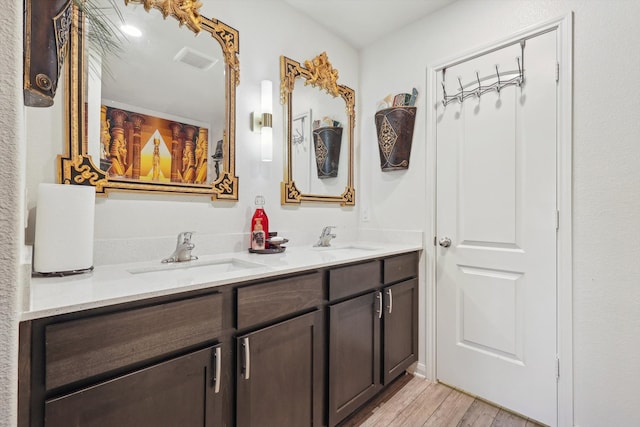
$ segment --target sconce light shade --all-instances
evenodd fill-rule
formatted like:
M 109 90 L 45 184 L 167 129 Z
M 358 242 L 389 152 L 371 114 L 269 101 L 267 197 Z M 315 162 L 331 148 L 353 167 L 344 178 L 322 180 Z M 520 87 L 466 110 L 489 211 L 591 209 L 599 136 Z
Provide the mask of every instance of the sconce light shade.
M 264 126 L 261 131 L 261 160 L 265 162 L 269 162 L 273 160 L 272 133 L 272 128 Z
M 272 82 L 268 80 L 263 80 L 261 83 L 261 103 L 260 112 L 256 112 L 252 113 L 252 118 L 251 122 L 253 131 L 261 134 L 260 140 L 261 150 L 261 160 L 267 162 L 272 161 L 273 155 L 272 119 Z

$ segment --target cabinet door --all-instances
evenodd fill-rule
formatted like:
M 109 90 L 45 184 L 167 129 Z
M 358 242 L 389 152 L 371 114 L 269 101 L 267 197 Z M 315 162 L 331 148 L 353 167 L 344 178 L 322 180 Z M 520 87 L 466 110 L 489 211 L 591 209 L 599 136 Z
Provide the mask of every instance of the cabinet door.
M 219 390 L 220 372 L 219 366 L 220 346 L 215 346 L 179 357 L 170 360 L 58 398 L 48 400 L 45 404 L 45 427 L 89 426 L 94 427 L 130 427 L 151 426 L 182 427 L 201 426 L 211 427 L 219 425 L 221 391 Z
M 329 307 L 330 324 L 329 355 L 329 425 L 334 426 L 377 393 L 380 388 L 380 319 L 382 304 L 380 292 L 372 292 Z
M 237 412 L 236 420 L 238 426 L 289 427 L 317 426 L 322 425 L 323 382 L 322 315 L 318 310 L 274 325 L 237 338 L 238 371 L 237 376 Z
M 383 346 L 384 350 L 383 361 L 384 371 L 384 384 L 387 384 L 405 371 L 418 357 L 418 279 L 412 279 L 383 289 L 384 301 L 383 332 L 384 336 Z

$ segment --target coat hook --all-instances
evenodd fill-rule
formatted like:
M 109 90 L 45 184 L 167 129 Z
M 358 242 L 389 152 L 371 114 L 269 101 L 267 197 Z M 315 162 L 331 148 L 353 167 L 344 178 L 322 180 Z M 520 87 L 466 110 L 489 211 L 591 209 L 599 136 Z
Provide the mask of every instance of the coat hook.
M 517 86 L 520 87 L 523 81 L 523 74 L 520 62 L 520 57 L 516 57 L 518 69 L 518 73 L 519 73 L 517 81 Z
M 458 79 L 460 89 L 460 93 L 458 96 L 458 100 L 461 104 L 463 102 L 464 98 L 464 90 L 463 86 L 461 82 L 461 78 L 460 77 L 456 78 Z
M 500 93 L 501 86 L 499 70 L 498 71 L 498 66 L 496 63 L 495 67 L 496 71 L 497 83 L 496 89 L 497 93 Z
M 444 107 L 446 107 L 449 102 L 448 98 L 449 98 L 446 91 L 445 83 L 446 79 L 445 78 L 447 69 L 443 67 L 442 72 L 442 82 L 441 82 L 443 90 L 443 100 L 442 102 Z
M 481 94 L 481 84 L 479 76 L 479 72 L 477 71 L 476 70 L 476 75 L 478 86 L 475 92 L 477 97 L 480 98 Z
M 446 107 L 447 103 L 447 95 L 446 90 L 445 83 L 443 80 L 441 83 L 443 91 L 443 100 L 442 102 L 444 107 Z

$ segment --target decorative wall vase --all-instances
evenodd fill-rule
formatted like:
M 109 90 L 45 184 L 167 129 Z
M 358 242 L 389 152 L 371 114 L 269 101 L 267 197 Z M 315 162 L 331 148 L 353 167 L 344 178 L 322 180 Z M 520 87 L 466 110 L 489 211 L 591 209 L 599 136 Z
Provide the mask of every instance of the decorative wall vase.
M 381 167 L 382 171 L 408 169 L 417 107 L 413 106 L 400 106 L 384 109 L 376 112 L 375 116 Z
M 25 4 L 24 23 L 24 102 L 26 106 L 41 107 L 52 106 L 58 82 L 69 46 L 69 37 L 72 20 L 72 0 L 26 0 Z
M 341 149 L 342 131 L 343 127 L 323 127 L 313 130 L 315 155 L 316 160 L 318 179 L 337 177 L 339 164 L 339 160 Z

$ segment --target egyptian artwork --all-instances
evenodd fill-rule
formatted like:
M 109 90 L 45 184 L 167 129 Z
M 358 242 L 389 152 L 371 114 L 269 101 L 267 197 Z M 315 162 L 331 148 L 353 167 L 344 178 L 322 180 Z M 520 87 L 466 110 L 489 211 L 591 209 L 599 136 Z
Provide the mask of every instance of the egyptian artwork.
M 101 150 L 100 161 L 101 169 L 106 171 L 110 177 L 145 181 L 200 184 L 206 184 L 208 180 L 208 168 L 207 164 L 209 132 L 207 128 L 196 126 L 149 115 L 101 105 Z

